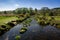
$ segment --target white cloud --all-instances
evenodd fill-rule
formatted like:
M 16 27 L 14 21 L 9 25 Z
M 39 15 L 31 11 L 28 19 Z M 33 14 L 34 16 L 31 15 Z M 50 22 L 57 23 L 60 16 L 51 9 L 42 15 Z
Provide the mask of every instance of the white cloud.
M 0 8 L 0 11 L 4 11 L 15 10 L 15 8 L 13 7 L 9 8 L 11 7 L 7 8 L 9 7 L 5 8 Z
M 15 7 L 19 7 L 20 5 L 19 4 L 15 4 Z

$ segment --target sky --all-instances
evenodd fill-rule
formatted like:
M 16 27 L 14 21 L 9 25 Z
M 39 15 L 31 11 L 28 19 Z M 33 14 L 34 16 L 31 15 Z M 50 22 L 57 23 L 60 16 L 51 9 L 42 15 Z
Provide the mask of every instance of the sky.
M 60 7 L 60 0 L 0 0 L 0 11 L 11 10 L 16 10 L 14 9 L 24 7 L 28 8 L 32 7 L 33 8 L 41 9 L 43 7 L 53 8 Z

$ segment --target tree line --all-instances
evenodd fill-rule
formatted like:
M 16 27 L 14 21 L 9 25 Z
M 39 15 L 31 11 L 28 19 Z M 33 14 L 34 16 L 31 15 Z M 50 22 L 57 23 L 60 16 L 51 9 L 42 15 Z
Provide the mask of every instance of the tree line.
M 31 14 L 29 15 L 39 14 L 45 16 L 60 16 L 60 8 L 54 8 L 50 9 L 47 7 L 42 7 L 39 11 L 36 7 L 35 9 L 31 8 L 17 8 L 16 10 L 10 11 L 0 11 L 0 15 L 3 14 L 10 14 L 8 15 L 13 14 Z

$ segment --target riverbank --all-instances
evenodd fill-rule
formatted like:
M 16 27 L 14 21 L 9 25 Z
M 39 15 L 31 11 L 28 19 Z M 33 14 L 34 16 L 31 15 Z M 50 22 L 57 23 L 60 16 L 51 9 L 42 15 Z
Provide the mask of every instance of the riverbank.
M 1 16 L 0 19 L 1 19 L 0 22 L 1 23 L 0 26 L 0 35 L 2 35 L 8 31 L 13 27 L 20 23 L 29 18 L 28 16 L 22 16 L 24 17 L 17 15 L 19 16 Z
M 34 17 L 38 23 L 38 24 L 43 26 L 50 25 L 60 29 L 60 16 L 43 16 L 35 15 L 35 17 Z
M 5 24 L 14 20 L 18 20 L 19 19 L 15 16 L 9 17 L 4 16 L 0 16 L 0 25 L 1 25 Z

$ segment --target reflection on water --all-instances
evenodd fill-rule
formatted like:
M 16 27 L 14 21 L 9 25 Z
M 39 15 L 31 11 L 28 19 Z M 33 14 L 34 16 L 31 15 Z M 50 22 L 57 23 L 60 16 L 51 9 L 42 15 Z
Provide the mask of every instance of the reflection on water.
M 60 40 L 60 30 L 59 30 L 54 27 L 49 25 L 44 27 L 43 29 L 42 26 L 38 25 L 36 21 L 34 19 L 30 24 L 30 26 L 28 26 L 28 30 L 23 34 L 21 34 L 20 35 L 19 30 L 23 27 L 22 24 L 19 24 L 13 28 L 11 30 L 0 37 L 0 40 L 15 40 L 15 36 L 18 35 L 22 36 L 21 37 L 21 40 Z
M 6 36 L 5 40 L 8 40 L 8 36 Z

